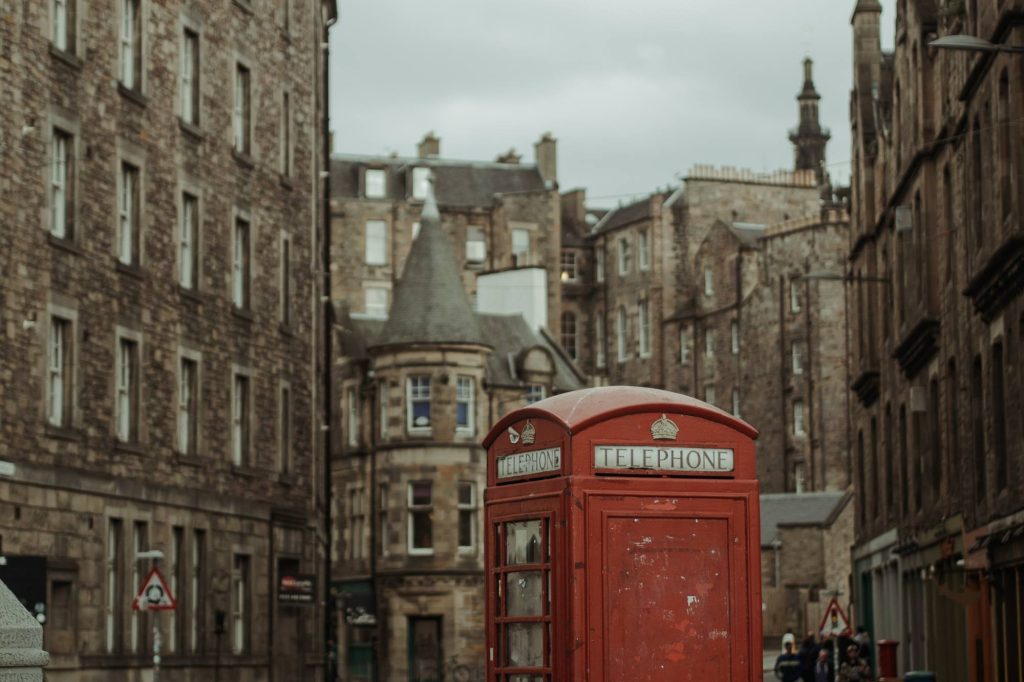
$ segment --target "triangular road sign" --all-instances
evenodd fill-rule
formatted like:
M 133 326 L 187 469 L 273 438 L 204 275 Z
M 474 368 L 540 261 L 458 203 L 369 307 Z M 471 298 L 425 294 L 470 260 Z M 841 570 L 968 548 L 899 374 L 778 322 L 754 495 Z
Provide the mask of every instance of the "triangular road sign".
M 819 628 L 819 633 L 823 636 L 843 636 L 851 634 L 850 622 L 835 596 L 828 603 Z
M 132 603 L 133 610 L 175 610 L 176 602 L 158 568 L 154 566 L 150 571 L 143 582 L 138 593 Z

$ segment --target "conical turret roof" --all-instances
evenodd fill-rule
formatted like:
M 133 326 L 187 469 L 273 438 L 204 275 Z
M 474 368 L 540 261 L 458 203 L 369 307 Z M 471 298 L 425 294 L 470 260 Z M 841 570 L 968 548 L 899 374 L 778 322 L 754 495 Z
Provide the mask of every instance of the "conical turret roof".
M 422 211 L 420 231 L 413 243 L 400 280 L 395 287 L 394 296 L 388 320 L 373 347 L 404 344 L 433 344 L 450 343 L 486 345 L 476 315 L 472 309 L 460 276 L 460 270 L 449 239 L 443 231 L 431 179 Z

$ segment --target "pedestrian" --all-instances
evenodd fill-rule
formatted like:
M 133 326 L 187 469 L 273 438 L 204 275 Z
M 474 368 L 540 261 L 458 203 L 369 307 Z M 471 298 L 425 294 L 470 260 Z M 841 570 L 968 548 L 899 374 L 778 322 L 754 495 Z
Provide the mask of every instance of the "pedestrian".
M 784 646 L 785 651 L 777 657 L 774 667 L 774 673 L 777 679 L 783 682 L 800 682 L 800 661 L 799 657 L 793 650 L 793 641 L 787 641 Z
M 874 680 L 871 669 L 866 660 L 859 655 L 860 647 L 856 644 L 848 644 L 846 651 L 846 658 L 839 667 L 837 682 L 873 682 Z
M 785 652 L 785 647 L 787 643 L 791 643 L 795 650 L 796 646 L 796 641 L 795 634 L 793 633 L 791 628 L 787 628 L 787 629 L 782 638 L 782 651 Z
M 858 626 L 853 639 L 859 646 L 859 657 L 865 659 L 870 665 L 872 662 L 872 656 L 871 637 L 867 630 L 864 626 Z
M 814 664 L 812 682 L 832 682 L 833 676 L 833 668 L 832 664 L 829 660 L 829 655 L 827 650 L 823 648 L 819 650 L 817 659 Z
M 801 679 L 805 682 L 814 682 L 814 669 L 820 648 L 816 640 L 815 632 L 808 632 L 801 644 L 797 653 L 800 659 Z

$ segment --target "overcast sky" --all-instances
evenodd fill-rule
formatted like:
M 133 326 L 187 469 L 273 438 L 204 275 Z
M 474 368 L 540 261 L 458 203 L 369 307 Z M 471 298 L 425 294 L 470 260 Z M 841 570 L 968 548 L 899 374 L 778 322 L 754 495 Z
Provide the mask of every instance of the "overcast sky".
M 802 86 L 802 58 L 815 59 L 815 82 L 821 97 L 821 122 L 833 132 L 826 154 L 833 178 L 847 181 L 850 155 L 848 112 L 852 46 L 850 21 L 854 0 L 470 0 L 340 0 L 340 19 L 331 36 L 331 109 L 335 152 L 414 156 L 417 142 L 431 129 L 441 138 L 442 157 L 489 160 L 512 147 L 532 162 L 534 142 L 547 130 L 557 138 L 560 188 L 585 187 L 593 205 L 608 205 L 664 187 L 699 162 L 764 171 L 792 167 L 793 155 L 787 131 L 797 123 L 796 95 Z M 894 0 L 883 0 L 883 46 L 891 45 Z

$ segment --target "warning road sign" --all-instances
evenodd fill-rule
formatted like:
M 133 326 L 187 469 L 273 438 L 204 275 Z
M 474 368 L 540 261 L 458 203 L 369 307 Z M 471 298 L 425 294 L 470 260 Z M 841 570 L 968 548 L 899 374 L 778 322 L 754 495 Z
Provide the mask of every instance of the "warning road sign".
M 821 624 L 819 628 L 819 633 L 823 636 L 829 636 L 834 637 L 851 635 L 850 621 L 834 596 L 829 602 L 824 614 Z
M 175 610 L 176 602 L 163 577 L 155 565 L 147 575 L 138 593 L 132 603 L 133 610 Z

